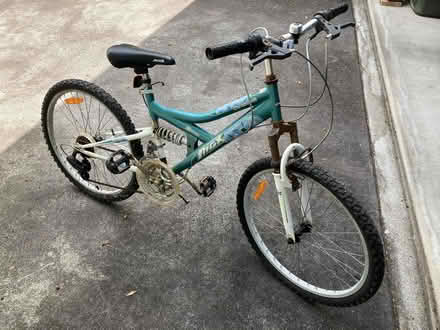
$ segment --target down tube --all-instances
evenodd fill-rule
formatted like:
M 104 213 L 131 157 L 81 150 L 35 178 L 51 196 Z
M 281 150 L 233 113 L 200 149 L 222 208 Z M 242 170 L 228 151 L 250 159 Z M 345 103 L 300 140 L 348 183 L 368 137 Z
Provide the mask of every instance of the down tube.
M 244 115 L 225 128 L 224 130 L 217 134 L 214 138 L 202 145 L 191 153 L 183 160 L 173 167 L 173 171 L 177 174 L 186 169 L 191 167 L 232 141 L 256 127 L 258 125 L 271 117 L 273 104 L 269 101 L 261 104 L 255 108 L 253 116 L 250 112 Z

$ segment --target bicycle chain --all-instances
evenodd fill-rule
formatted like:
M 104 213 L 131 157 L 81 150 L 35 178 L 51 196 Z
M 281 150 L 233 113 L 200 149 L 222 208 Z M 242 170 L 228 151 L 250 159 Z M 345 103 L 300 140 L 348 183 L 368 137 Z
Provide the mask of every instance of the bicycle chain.
M 104 183 L 90 179 L 85 180 L 92 183 L 98 184 L 109 187 L 113 188 L 127 191 L 131 191 L 132 190 L 124 187 L 120 187 L 106 183 Z M 136 190 L 135 193 L 139 193 L 143 194 L 145 193 L 140 190 Z

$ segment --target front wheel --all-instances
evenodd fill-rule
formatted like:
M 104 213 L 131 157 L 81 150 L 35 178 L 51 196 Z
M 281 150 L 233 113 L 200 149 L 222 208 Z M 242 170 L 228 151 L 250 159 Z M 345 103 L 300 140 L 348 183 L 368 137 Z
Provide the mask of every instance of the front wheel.
M 245 171 L 240 180 L 237 193 L 237 207 L 243 229 L 250 243 L 267 267 L 292 289 L 307 299 L 328 305 L 339 306 L 351 306 L 363 303 L 374 295 L 380 286 L 384 275 L 384 257 L 382 241 L 372 220 L 350 193 L 324 170 L 305 161 L 291 162 L 287 168 L 287 174 L 292 183 L 288 197 L 295 228 L 295 243 L 288 242 L 285 234 L 270 157 L 255 162 Z

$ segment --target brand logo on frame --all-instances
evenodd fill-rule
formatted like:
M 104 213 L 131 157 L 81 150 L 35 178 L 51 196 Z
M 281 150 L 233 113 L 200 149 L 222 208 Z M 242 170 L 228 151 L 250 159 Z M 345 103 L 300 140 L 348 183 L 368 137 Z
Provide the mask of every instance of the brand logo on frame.
M 218 147 L 224 143 L 225 142 L 223 134 L 222 134 L 217 137 L 216 137 L 214 141 L 210 142 L 209 144 L 204 147 L 201 148 L 198 152 L 198 156 L 199 160 L 200 160 L 205 157 L 210 153 L 217 147 Z

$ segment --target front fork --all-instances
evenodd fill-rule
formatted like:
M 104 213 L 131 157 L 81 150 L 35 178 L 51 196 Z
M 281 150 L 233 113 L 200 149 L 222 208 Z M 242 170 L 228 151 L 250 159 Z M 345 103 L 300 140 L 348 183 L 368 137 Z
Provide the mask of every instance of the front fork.
M 289 198 L 288 197 L 288 189 L 292 189 L 292 183 L 287 176 L 286 168 L 290 153 L 297 155 L 304 153 L 305 147 L 298 143 L 297 127 L 296 122 L 288 122 L 280 121 L 273 123 L 273 127 L 268 137 L 272 156 L 272 167 L 275 169 L 273 174 L 277 192 L 285 233 L 288 243 L 296 243 L 295 228 L 300 228 L 300 223 L 296 223 L 292 216 Z M 306 187 L 300 185 L 297 189 L 300 199 L 302 218 L 306 220 L 308 224 L 312 225 L 312 218 L 311 213 L 308 209 L 309 199 L 309 192 Z M 286 133 L 290 135 L 291 143 L 283 153 L 281 158 L 278 145 L 279 138 Z

